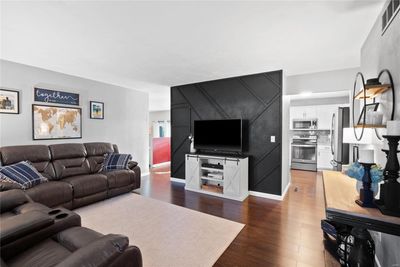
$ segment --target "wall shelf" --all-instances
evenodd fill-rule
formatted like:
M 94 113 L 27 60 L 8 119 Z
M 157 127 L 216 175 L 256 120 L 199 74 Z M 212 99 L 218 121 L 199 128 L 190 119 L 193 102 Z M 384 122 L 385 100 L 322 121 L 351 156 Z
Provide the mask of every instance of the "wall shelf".
M 365 83 L 364 75 L 360 72 L 357 73 L 355 79 L 353 91 L 352 110 L 353 125 L 354 135 L 357 141 L 361 141 L 364 133 L 364 128 L 371 128 L 375 129 L 375 133 L 378 139 L 382 140 L 378 133 L 377 128 L 386 128 L 386 125 L 370 125 L 366 123 L 367 112 L 365 111 L 362 124 L 355 124 L 355 100 L 360 100 L 363 102 L 363 106 L 362 110 L 363 112 L 367 105 L 367 99 L 371 99 L 376 104 L 375 96 L 376 97 L 390 90 L 392 94 L 392 107 L 391 114 L 386 120 L 394 120 L 395 104 L 395 93 L 393 79 L 389 70 L 383 68 L 379 73 L 377 78 L 371 79 Z M 385 84 L 380 84 L 379 80 L 380 80 L 383 74 L 387 75 L 390 82 Z M 356 93 L 357 83 L 360 77 L 362 84 L 362 89 Z M 358 128 L 362 130 L 359 136 L 358 135 L 356 129 Z
M 364 99 L 364 90 L 366 91 L 365 93 L 365 97 L 368 99 L 372 99 L 382 94 L 391 89 L 391 85 L 389 84 L 383 84 L 381 85 L 365 85 L 364 87 L 365 89 L 358 92 L 356 96 L 355 95 L 355 99 Z

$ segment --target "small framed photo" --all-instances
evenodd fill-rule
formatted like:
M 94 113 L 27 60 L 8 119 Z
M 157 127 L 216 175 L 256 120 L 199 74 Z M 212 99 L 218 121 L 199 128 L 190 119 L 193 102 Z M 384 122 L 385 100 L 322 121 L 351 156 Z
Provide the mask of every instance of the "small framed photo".
M 0 89 L 0 113 L 9 114 L 19 114 L 19 91 L 10 90 L 4 89 Z
M 103 102 L 91 101 L 90 102 L 90 118 L 93 119 L 104 119 L 104 104 Z
M 364 123 L 364 119 L 366 113 L 367 115 L 367 117 L 371 115 L 371 113 L 377 111 L 379 104 L 380 103 L 372 103 L 370 104 L 366 104 L 363 108 L 360 115 L 358 122 L 358 125 L 362 125 Z M 368 124 L 367 122 L 366 124 Z

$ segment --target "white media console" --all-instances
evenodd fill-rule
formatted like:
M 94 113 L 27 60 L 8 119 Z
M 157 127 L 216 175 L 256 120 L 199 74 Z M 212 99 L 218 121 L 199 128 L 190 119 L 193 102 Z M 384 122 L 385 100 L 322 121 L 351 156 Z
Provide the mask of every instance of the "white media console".
M 237 200 L 242 201 L 249 195 L 248 188 L 248 157 L 220 156 L 192 154 L 185 154 L 185 189 L 188 190 L 212 195 Z

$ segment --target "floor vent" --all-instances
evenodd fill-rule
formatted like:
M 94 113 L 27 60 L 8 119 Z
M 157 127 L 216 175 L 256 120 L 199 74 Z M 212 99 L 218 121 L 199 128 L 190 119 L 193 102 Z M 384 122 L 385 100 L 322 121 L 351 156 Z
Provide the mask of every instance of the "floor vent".
M 382 16 L 382 34 L 384 34 L 399 11 L 400 9 L 400 0 L 390 0 L 387 7 L 383 13 Z

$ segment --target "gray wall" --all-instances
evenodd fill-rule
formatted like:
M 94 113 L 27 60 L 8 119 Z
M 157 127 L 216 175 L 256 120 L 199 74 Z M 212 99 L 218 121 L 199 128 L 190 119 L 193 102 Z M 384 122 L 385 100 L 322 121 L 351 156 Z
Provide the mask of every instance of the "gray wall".
M 395 117 L 396 121 L 400 119 L 400 98 L 400 27 L 400 13 L 397 16 L 384 34 L 383 36 L 381 33 L 381 14 L 377 19 L 361 50 L 361 70 L 367 79 L 370 78 L 376 77 L 380 70 L 387 68 L 392 73 L 395 85 L 397 101 L 397 108 Z M 400 266 L 400 237 L 372 232 L 376 245 L 376 254 L 379 260 L 381 266 Z M 385 94 L 384 98 L 377 101 L 382 103 L 387 100 L 391 100 L 390 94 Z M 386 156 L 377 148 L 374 155 L 383 158 Z
M 144 172 L 148 172 L 149 159 L 148 152 L 148 95 L 145 93 L 104 83 L 24 65 L 0 60 L 0 87 L 20 91 L 20 115 L 0 114 L 0 146 L 32 144 L 46 144 L 72 142 L 80 142 L 103 141 L 117 144 L 122 152 L 132 154 L 134 159 L 138 161 Z M 80 107 L 82 107 L 82 131 L 83 139 L 32 141 L 32 120 L 31 107 L 33 103 L 33 89 L 36 86 L 52 89 L 80 93 Z M 105 102 L 105 120 L 95 120 L 89 119 L 89 100 Z

